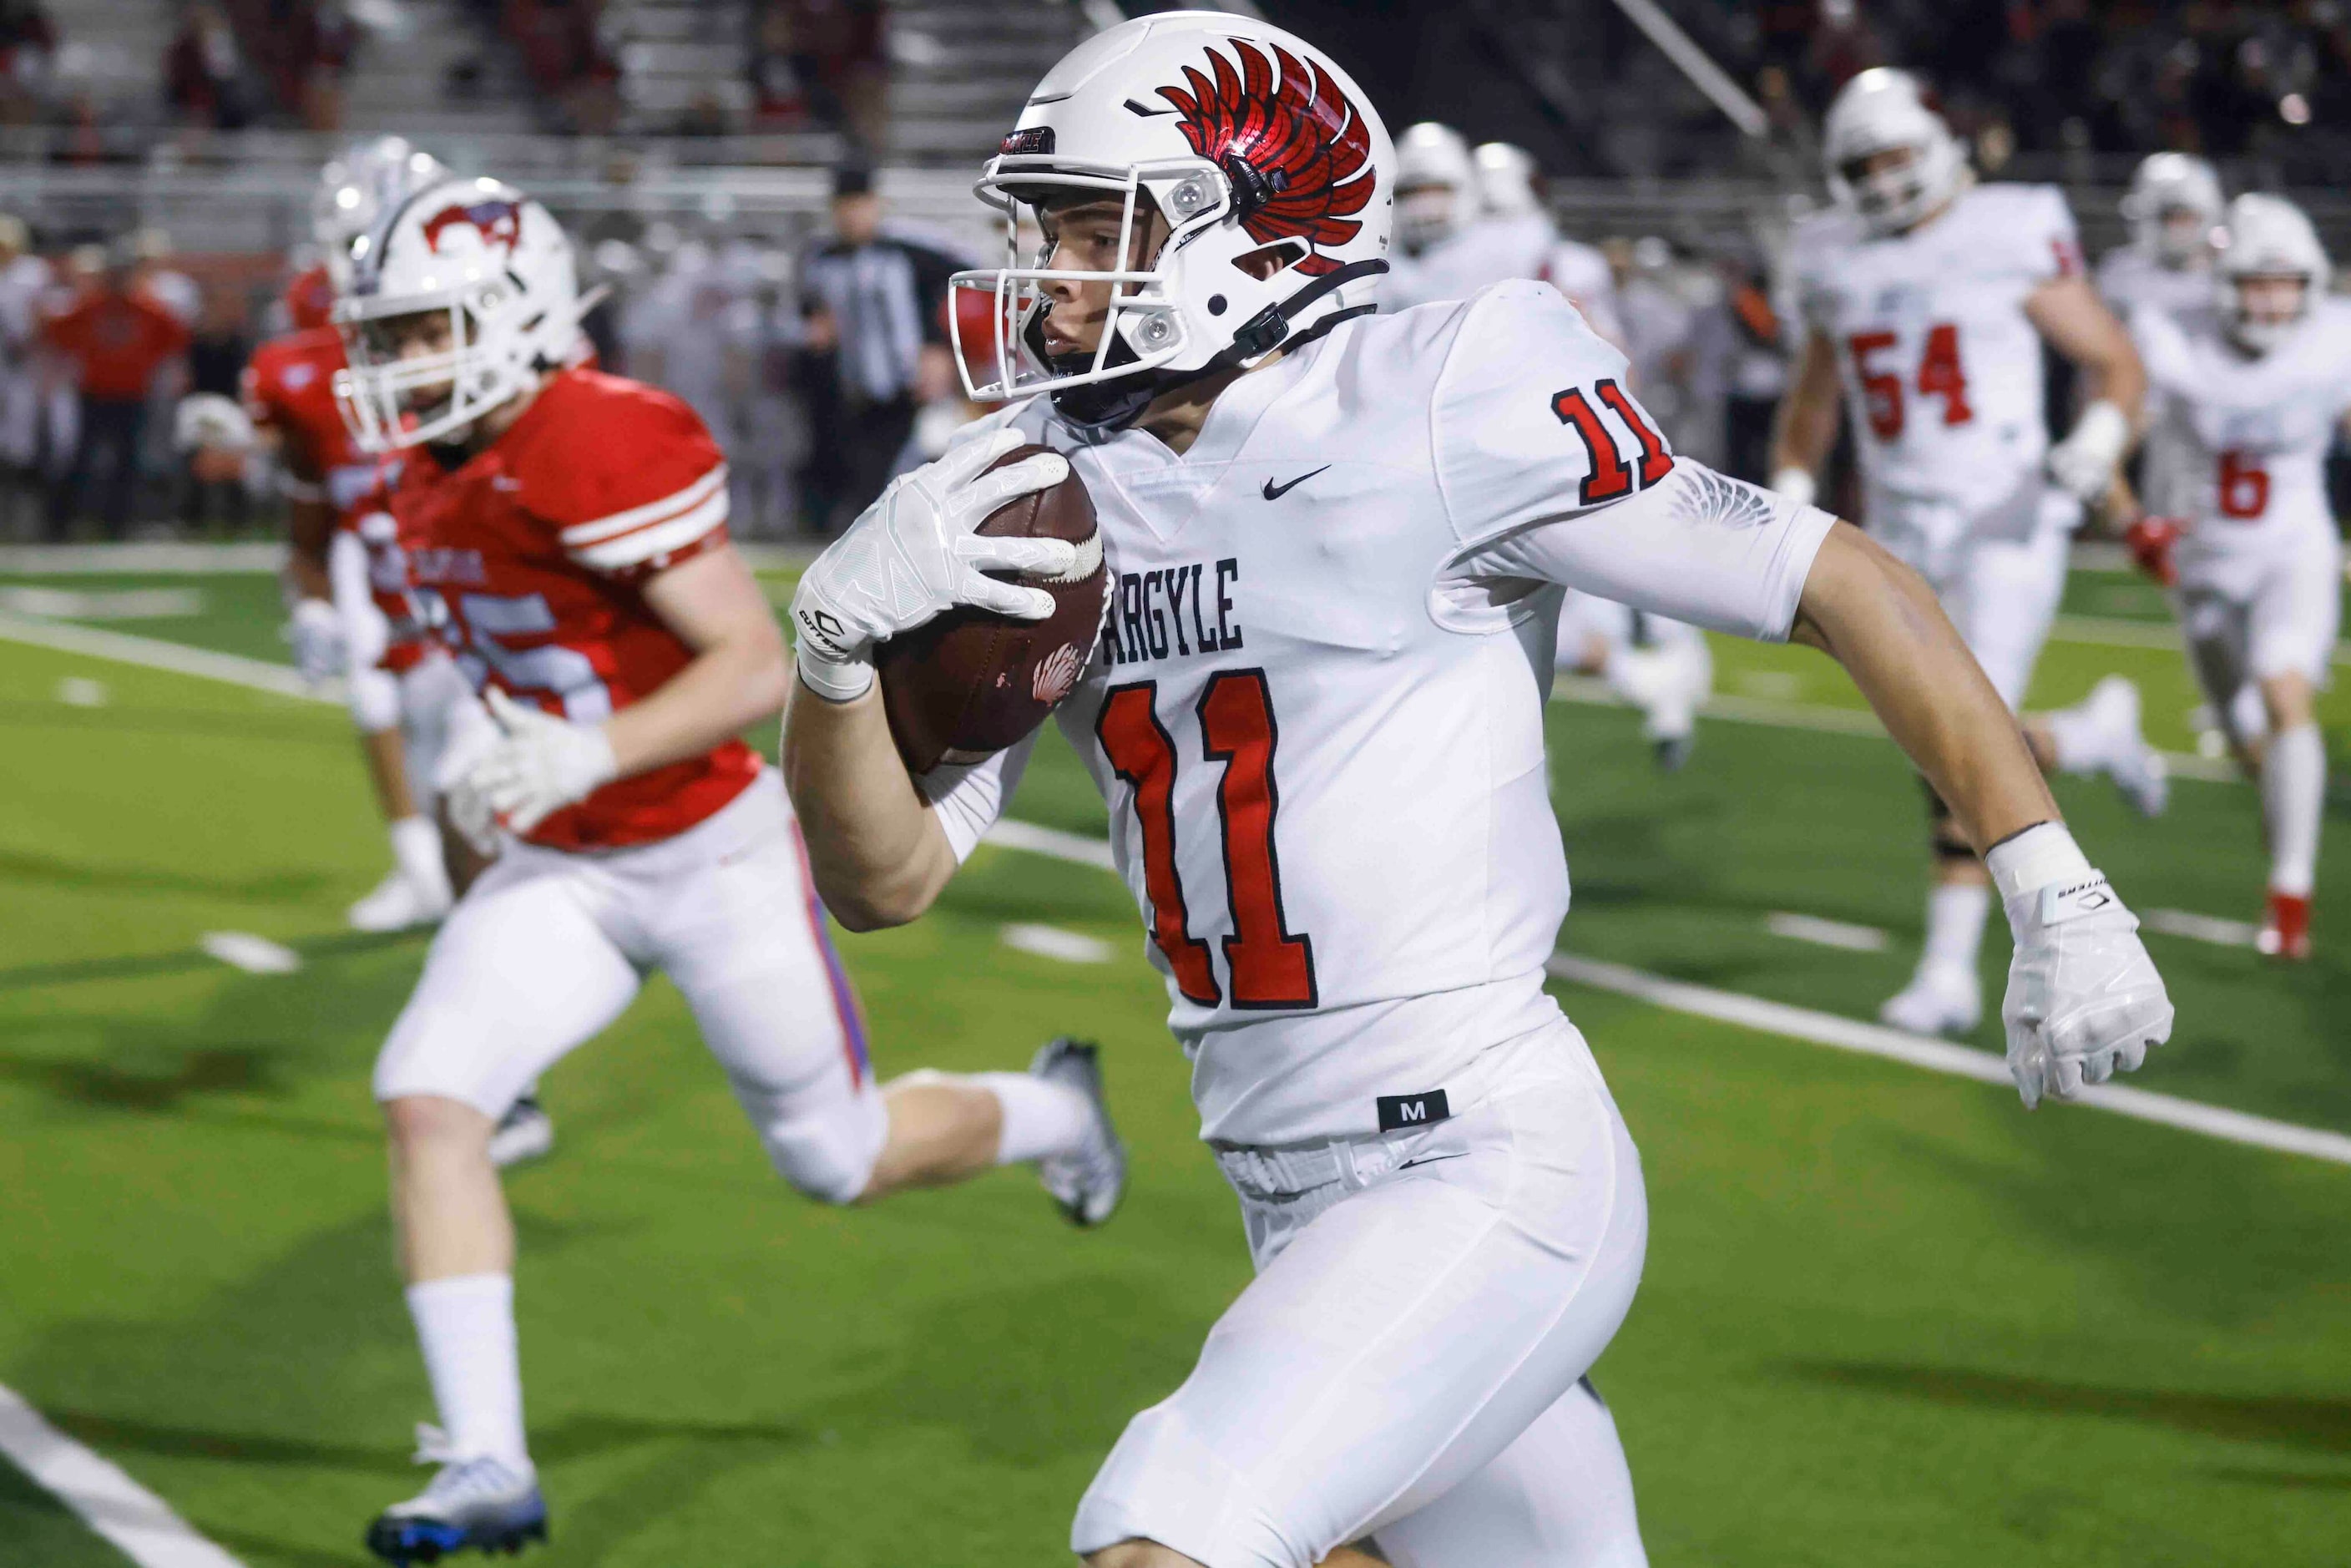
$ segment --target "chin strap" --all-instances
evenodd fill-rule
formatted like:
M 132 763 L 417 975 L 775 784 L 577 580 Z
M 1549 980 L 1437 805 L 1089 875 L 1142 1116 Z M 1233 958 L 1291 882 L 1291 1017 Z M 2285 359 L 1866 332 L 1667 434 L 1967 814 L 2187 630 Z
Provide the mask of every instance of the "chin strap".
M 1264 308 L 1236 330 L 1231 344 L 1197 369 L 1181 371 L 1154 371 L 1128 379 L 1071 389 L 1052 394 L 1055 410 L 1073 427 L 1089 435 L 1112 434 L 1131 424 L 1153 401 L 1168 392 L 1224 372 L 1280 350 L 1299 347 L 1320 338 L 1343 321 L 1376 311 L 1374 304 L 1336 311 L 1307 329 L 1292 334 L 1289 323 L 1293 317 L 1350 283 L 1388 273 L 1391 265 L 1382 257 L 1344 265 L 1309 282 L 1286 299 Z

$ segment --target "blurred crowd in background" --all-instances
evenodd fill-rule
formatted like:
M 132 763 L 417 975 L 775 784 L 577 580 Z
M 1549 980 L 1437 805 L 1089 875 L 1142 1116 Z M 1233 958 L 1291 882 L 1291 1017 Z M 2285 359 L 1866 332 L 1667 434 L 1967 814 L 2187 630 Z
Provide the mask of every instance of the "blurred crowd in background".
M 0 125 L 107 128 L 137 120 L 212 131 L 335 124 L 346 75 L 427 11 L 453 22 L 417 91 L 434 100 L 406 129 L 431 147 L 434 115 L 521 94 L 542 131 L 629 132 L 586 145 L 605 200 L 565 215 L 579 241 L 585 282 L 611 291 L 588 324 L 603 364 L 687 397 L 729 447 L 737 530 L 751 538 L 817 537 L 841 527 L 886 479 L 968 415 L 948 347 L 946 277 L 983 261 L 984 225 L 930 226 L 888 212 L 872 186 L 875 159 L 975 170 L 1039 71 L 1088 25 L 1080 6 L 1046 0 L 932 0 L 891 13 L 877 0 L 193 0 L 151 78 L 150 99 L 94 99 L 74 65 L 75 32 L 99 26 L 101 10 L 164 0 L 0 0 Z M 2237 183 L 2330 185 L 2351 160 L 2351 0 L 1669 0 L 1667 8 L 1771 117 L 1771 137 L 1744 139 L 1610 0 L 1512 5 L 1500 0 L 1280 0 L 1261 9 L 1332 47 L 1398 124 L 1430 117 L 1528 147 L 1548 171 L 1565 231 L 1607 254 L 1643 398 L 1682 450 L 1757 480 L 1788 350 L 1771 277 L 1775 237 L 1816 177 L 1813 125 L 1834 89 L 1867 65 L 1899 62 L 1926 71 L 1986 172 L 2105 187 L 2076 204 L 2095 240 L 2116 234 L 2112 194 L 2140 153 L 2169 147 L 2221 157 Z M 291 325 L 284 287 L 311 258 L 278 250 L 179 256 L 159 227 L 56 217 L 33 204 L 0 225 L 0 538 L 233 533 L 273 524 L 266 474 L 202 472 L 175 445 L 171 410 L 191 390 L 231 394 L 253 345 Z M 828 212 L 757 214 L 718 200 L 630 205 L 682 158 L 675 131 L 821 131 L 840 158 Z M 1659 196 L 1648 177 L 1713 177 L 1743 171 L 1768 199 L 1737 210 Z M 623 94 L 631 71 L 678 70 L 670 99 Z M 78 156 L 71 135 L 18 153 L 51 162 Z M 287 206 L 308 201 L 307 175 L 287 172 Z
M 171 26 L 154 61 L 120 58 L 147 37 L 139 27 L 118 25 L 113 13 L 147 5 L 149 0 L 0 0 L 0 127 L 47 129 L 44 157 L 70 164 L 138 161 L 166 146 L 174 156 L 205 156 L 204 133 L 271 128 L 334 132 L 347 128 L 345 83 L 364 55 L 450 55 L 426 86 L 425 111 L 501 103 L 528 105 L 531 129 L 558 134 L 704 134 L 803 130 L 840 131 L 876 147 L 889 87 L 887 8 L 883 0 L 681 0 L 664 5 L 591 0 L 168 0 Z M 664 68 L 654 50 L 684 45 L 703 89 L 649 114 L 630 115 L 623 82 L 632 70 Z M 455 21 L 459 37 L 417 41 L 445 20 Z

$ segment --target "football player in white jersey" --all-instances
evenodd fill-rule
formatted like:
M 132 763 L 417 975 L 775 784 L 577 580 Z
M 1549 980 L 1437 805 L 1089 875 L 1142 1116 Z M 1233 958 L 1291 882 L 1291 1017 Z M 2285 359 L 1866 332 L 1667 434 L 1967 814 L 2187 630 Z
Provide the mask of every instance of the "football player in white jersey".
M 1049 71 L 979 183 L 987 201 L 1042 217 L 1043 251 L 958 280 L 992 299 L 989 399 L 1019 399 L 942 461 L 901 478 L 808 570 L 793 601 L 799 671 L 783 750 L 827 904 L 861 927 L 917 918 L 1006 805 L 1032 742 L 968 768 L 908 777 L 874 692 L 873 647 L 966 601 L 1046 612 L 1049 594 L 991 579 L 978 525 L 1006 486 L 968 477 L 1023 441 L 1051 446 L 1022 488 L 1078 474 L 1093 499 L 1116 590 L 1094 657 L 1056 716 L 1111 808 L 1113 861 L 1136 897 L 1211 1148 L 1238 1193 L 1259 1276 L 1225 1313 L 1182 1387 L 1133 1420 L 1079 1507 L 1071 1544 L 1095 1568 L 1293 1568 L 1366 1562 L 1360 1542 L 1399 1568 L 1583 1568 L 1645 1561 L 1614 1421 L 1584 1376 L 1631 1304 L 1646 1239 L 1640 1163 L 1584 1041 L 1542 987 L 1569 884 L 1546 780 L 1543 705 L 1560 585 L 1757 638 L 1798 637 L 1839 656 L 1988 855 L 2016 932 L 2011 1060 L 2028 1102 L 2132 1067 L 2168 1033 L 2171 1010 L 2129 915 L 2070 839 L 2011 718 L 1917 577 L 1850 527 L 1675 456 L 1623 385 L 1625 361 L 1547 287 L 1503 282 L 1468 301 L 1374 315 L 1395 175 L 1389 140 L 1359 89 L 1312 46 L 1255 19 L 1180 10 L 1134 19 L 1093 37 Z M 1076 570 L 1073 546 L 1031 570 Z
M 2150 154 L 2137 169 L 2120 208 L 2130 225 L 2132 243 L 2105 254 L 2096 267 L 2097 290 L 2117 315 L 2126 319 L 2143 306 L 2170 312 L 2202 309 L 2211 302 L 2213 256 L 2222 219 L 2223 198 L 2219 176 L 2210 162 L 2190 154 L 2169 152 Z
M 2314 692 L 2326 683 L 2338 625 L 2343 554 L 2322 471 L 2329 443 L 2351 409 L 2351 306 L 2328 296 L 2329 261 L 2309 220 L 2285 199 L 2247 193 L 2229 207 L 2214 287 L 2200 308 L 2169 310 L 2147 303 L 2130 319 L 2152 382 L 2147 450 L 2150 471 L 2179 476 L 2174 519 L 2147 518 L 2131 530 L 2135 549 L 2160 579 L 2175 582 L 2190 662 L 2241 764 L 2258 779 L 2271 860 L 2262 950 L 2288 959 L 2307 957 L 2310 907 L 2326 784 L 2326 753 L 2314 711 Z M 2246 687 L 2259 694 L 2254 716 L 2266 732 L 2246 723 Z
M 1850 406 L 1863 478 L 1864 522 L 1875 538 L 1928 579 L 2005 702 L 2020 706 L 2063 591 L 2070 533 L 2085 501 L 2107 495 L 2143 399 L 2144 372 L 2125 330 L 2084 278 L 2074 225 L 2061 192 L 2048 186 L 1975 185 L 1957 141 L 1907 74 L 1879 68 L 1857 75 L 1831 106 L 1823 147 L 1834 208 L 1803 223 L 1792 238 L 1791 266 L 1808 333 L 1773 433 L 1774 489 L 1807 503 L 1837 431 L 1840 392 Z M 1880 1010 L 1886 1022 L 1921 1032 L 1969 1031 L 1981 1017 L 1978 959 L 1991 892 L 1974 849 L 1938 796 L 1931 799 L 1935 862 L 1923 955 L 1910 983 Z M 2108 774 L 2143 813 L 2157 814 L 2166 800 L 2161 760 L 2140 737 L 2137 688 L 2111 676 L 2077 707 L 2024 720 L 2033 751 L 2045 769 Z M 2071 434 L 2050 445 L 2043 418 L 2043 343 L 2079 367 L 2088 401 Z

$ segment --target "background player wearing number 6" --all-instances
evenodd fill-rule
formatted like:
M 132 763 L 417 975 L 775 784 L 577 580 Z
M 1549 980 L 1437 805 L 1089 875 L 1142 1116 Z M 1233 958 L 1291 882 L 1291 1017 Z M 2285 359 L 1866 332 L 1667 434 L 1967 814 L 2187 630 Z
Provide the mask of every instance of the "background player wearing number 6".
M 2176 587 L 2190 661 L 2240 763 L 2259 780 L 2271 862 L 2260 946 L 2277 957 L 2305 958 L 2326 779 L 2325 750 L 2312 704 L 2329 674 L 2339 617 L 2342 550 L 2322 470 L 2326 449 L 2351 408 L 2351 308 L 2328 295 L 2329 262 L 2307 217 L 2282 197 L 2250 193 L 2231 204 L 2212 285 L 2202 306 L 2168 311 L 2145 305 L 2130 321 L 2152 377 L 2147 471 L 2176 477 L 2159 506 L 2178 507 L 2179 517 L 2139 525 L 2138 537 L 2154 532 L 2152 566 Z

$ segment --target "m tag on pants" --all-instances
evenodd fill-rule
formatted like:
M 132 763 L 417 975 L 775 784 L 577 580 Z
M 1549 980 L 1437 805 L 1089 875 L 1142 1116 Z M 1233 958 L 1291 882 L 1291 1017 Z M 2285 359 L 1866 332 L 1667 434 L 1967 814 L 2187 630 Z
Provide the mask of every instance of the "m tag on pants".
M 1432 1124 L 1448 1119 L 1450 1114 L 1446 1091 L 1437 1090 L 1416 1094 L 1380 1096 L 1375 1099 L 1379 1130 L 1384 1133 Z

